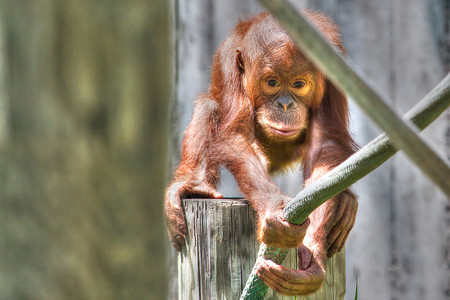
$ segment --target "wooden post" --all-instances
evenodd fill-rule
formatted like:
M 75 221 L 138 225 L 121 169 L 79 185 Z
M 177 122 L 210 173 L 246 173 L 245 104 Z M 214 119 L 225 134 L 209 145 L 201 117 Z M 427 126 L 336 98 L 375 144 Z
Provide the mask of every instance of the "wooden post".
M 256 222 L 256 214 L 244 199 L 187 199 L 182 202 L 185 209 L 188 231 L 186 246 L 178 256 L 178 281 L 179 299 L 238 299 L 245 284 L 256 259 L 259 246 L 255 236 Z M 310 300 L 319 300 L 344 299 L 345 289 L 345 255 L 343 251 L 327 261 L 327 277 L 324 286 L 316 293 L 308 297 L 296 297 L 295 299 Z M 282 264 L 290 268 L 297 268 L 297 257 L 295 251 L 291 251 Z M 282 296 L 269 289 L 265 299 L 294 299 L 293 297 Z

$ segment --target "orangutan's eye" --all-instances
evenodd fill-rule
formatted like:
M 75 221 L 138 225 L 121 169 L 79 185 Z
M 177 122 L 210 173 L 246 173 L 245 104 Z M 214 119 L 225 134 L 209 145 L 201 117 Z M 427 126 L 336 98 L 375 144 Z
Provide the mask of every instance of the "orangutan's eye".
M 298 80 L 296 81 L 292 84 L 292 88 L 297 89 L 304 87 L 306 84 L 306 82 L 302 80 Z
M 279 87 L 280 85 L 278 81 L 274 79 L 269 79 L 267 82 L 268 85 L 272 87 Z
M 281 85 L 279 81 L 276 79 L 272 77 L 271 78 L 265 79 L 264 78 L 261 82 L 262 91 L 266 94 L 269 95 L 273 95 L 277 94 L 280 90 L 281 89 Z

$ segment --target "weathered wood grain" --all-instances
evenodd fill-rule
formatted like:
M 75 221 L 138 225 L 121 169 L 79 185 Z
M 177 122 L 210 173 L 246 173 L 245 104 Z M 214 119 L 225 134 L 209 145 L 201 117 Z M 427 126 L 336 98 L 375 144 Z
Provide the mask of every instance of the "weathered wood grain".
M 238 299 L 245 284 L 256 259 L 259 246 L 255 236 L 256 220 L 256 215 L 245 200 L 239 199 L 185 199 L 184 205 L 188 227 L 187 245 L 178 256 L 178 299 Z M 345 292 L 345 254 L 342 252 L 327 262 L 327 276 L 325 285 L 315 294 L 308 297 L 296 297 L 303 300 L 343 299 Z M 297 268 L 297 256 L 295 251 L 291 251 L 283 264 L 291 268 Z M 289 297 L 278 294 L 269 289 L 266 299 L 294 299 L 294 297 Z

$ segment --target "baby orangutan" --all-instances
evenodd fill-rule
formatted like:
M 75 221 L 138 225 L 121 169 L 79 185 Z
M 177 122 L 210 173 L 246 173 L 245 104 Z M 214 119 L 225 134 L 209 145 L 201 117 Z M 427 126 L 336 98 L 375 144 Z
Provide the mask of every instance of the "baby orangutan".
M 273 17 L 264 12 L 246 21 L 240 22 L 220 46 L 213 60 L 210 91 L 196 99 L 193 117 L 186 131 L 181 152 L 181 161 L 166 195 L 166 211 L 169 235 L 175 248 L 179 251 L 185 242 L 186 226 L 180 199 L 189 197 L 222 198 L 221 194 L 216 190 L 219 179 L 219 166 L 224 166 L 233 174 L 241 190 L 258 214 L 258 239 L 268 245 L 283 248 L 298 247 L 299 270 L 292 270 L 263 259 L 259 261 L 258 276 L 272 289 L 285 295 L 304 295 L 316 291 L 324 281 L 326 259 L 342 249 L 355 220 L 357 205 L 356 196 L 349 190 L 327 201 L 312 213 L 307 221 L 300 225 L 289 224 L 283 217 L 282 209 L 291 198 L 283 193 L 268 176 L 301 161 L 306 186 L 342 162 L 356 150 L 348 129 L 348 110 L 346 97 L 321 74 L 304 56 L 294 42 Z M 337 27 L 326 17 L 317 13 L 303 12 L 338 50 L 344 52 Z

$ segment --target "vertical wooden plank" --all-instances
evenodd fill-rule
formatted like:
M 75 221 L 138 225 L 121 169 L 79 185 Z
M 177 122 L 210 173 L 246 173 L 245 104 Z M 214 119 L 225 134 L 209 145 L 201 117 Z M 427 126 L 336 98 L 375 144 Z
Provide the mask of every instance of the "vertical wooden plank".
M 394 184 L 393 195 L 393 239 L 397 242 L 393 246 L 393 257 L 395 276 L 392 280 L 392 298 L 401 299 L 448 299 L 449 270 L 445 266 L 448 262 L 443 249 L 449 249 L 448 239 L 449 224 L 445 225 L 449 215 L 447 198 L 431 183 L 420 172 L 401 152 L 394 159 L 393 180 Z M 392 11 L 393 15 L 393 57 L 392 72 L 396 83 L 394 96 L 395 106 L 398 111 L 404 112 L 428 92 L 444 76 L 445 66 L 440 56 L 433 24 L 438 16 L 431 17 L 430 13 L 432 2 L 423 0 L 406 1 L 399 0 L 394 2 Z M 445 144 L 449 124 L 446 116 L 442 116 L 421 134 L 424 138 L 435 150 L 443 155 L 449 154 Z M 440 12 L 445 13 L 441 6 Z
M 172 112 L 172 118 L 177 121 L 178 142 L 174 145 L 179 150 L 183 133 L 190 120 L 192 114 L 193 100 L 201 93 L 206 92 L 209 84 L 210 66 L 213 54 L 209 46 L 210 35 L 211 17 L 210 9 L 211 5 L 210 0 L 176 0 L 175 6 L 176 12 L 176 65 L 176 95 L 177 103 Z

